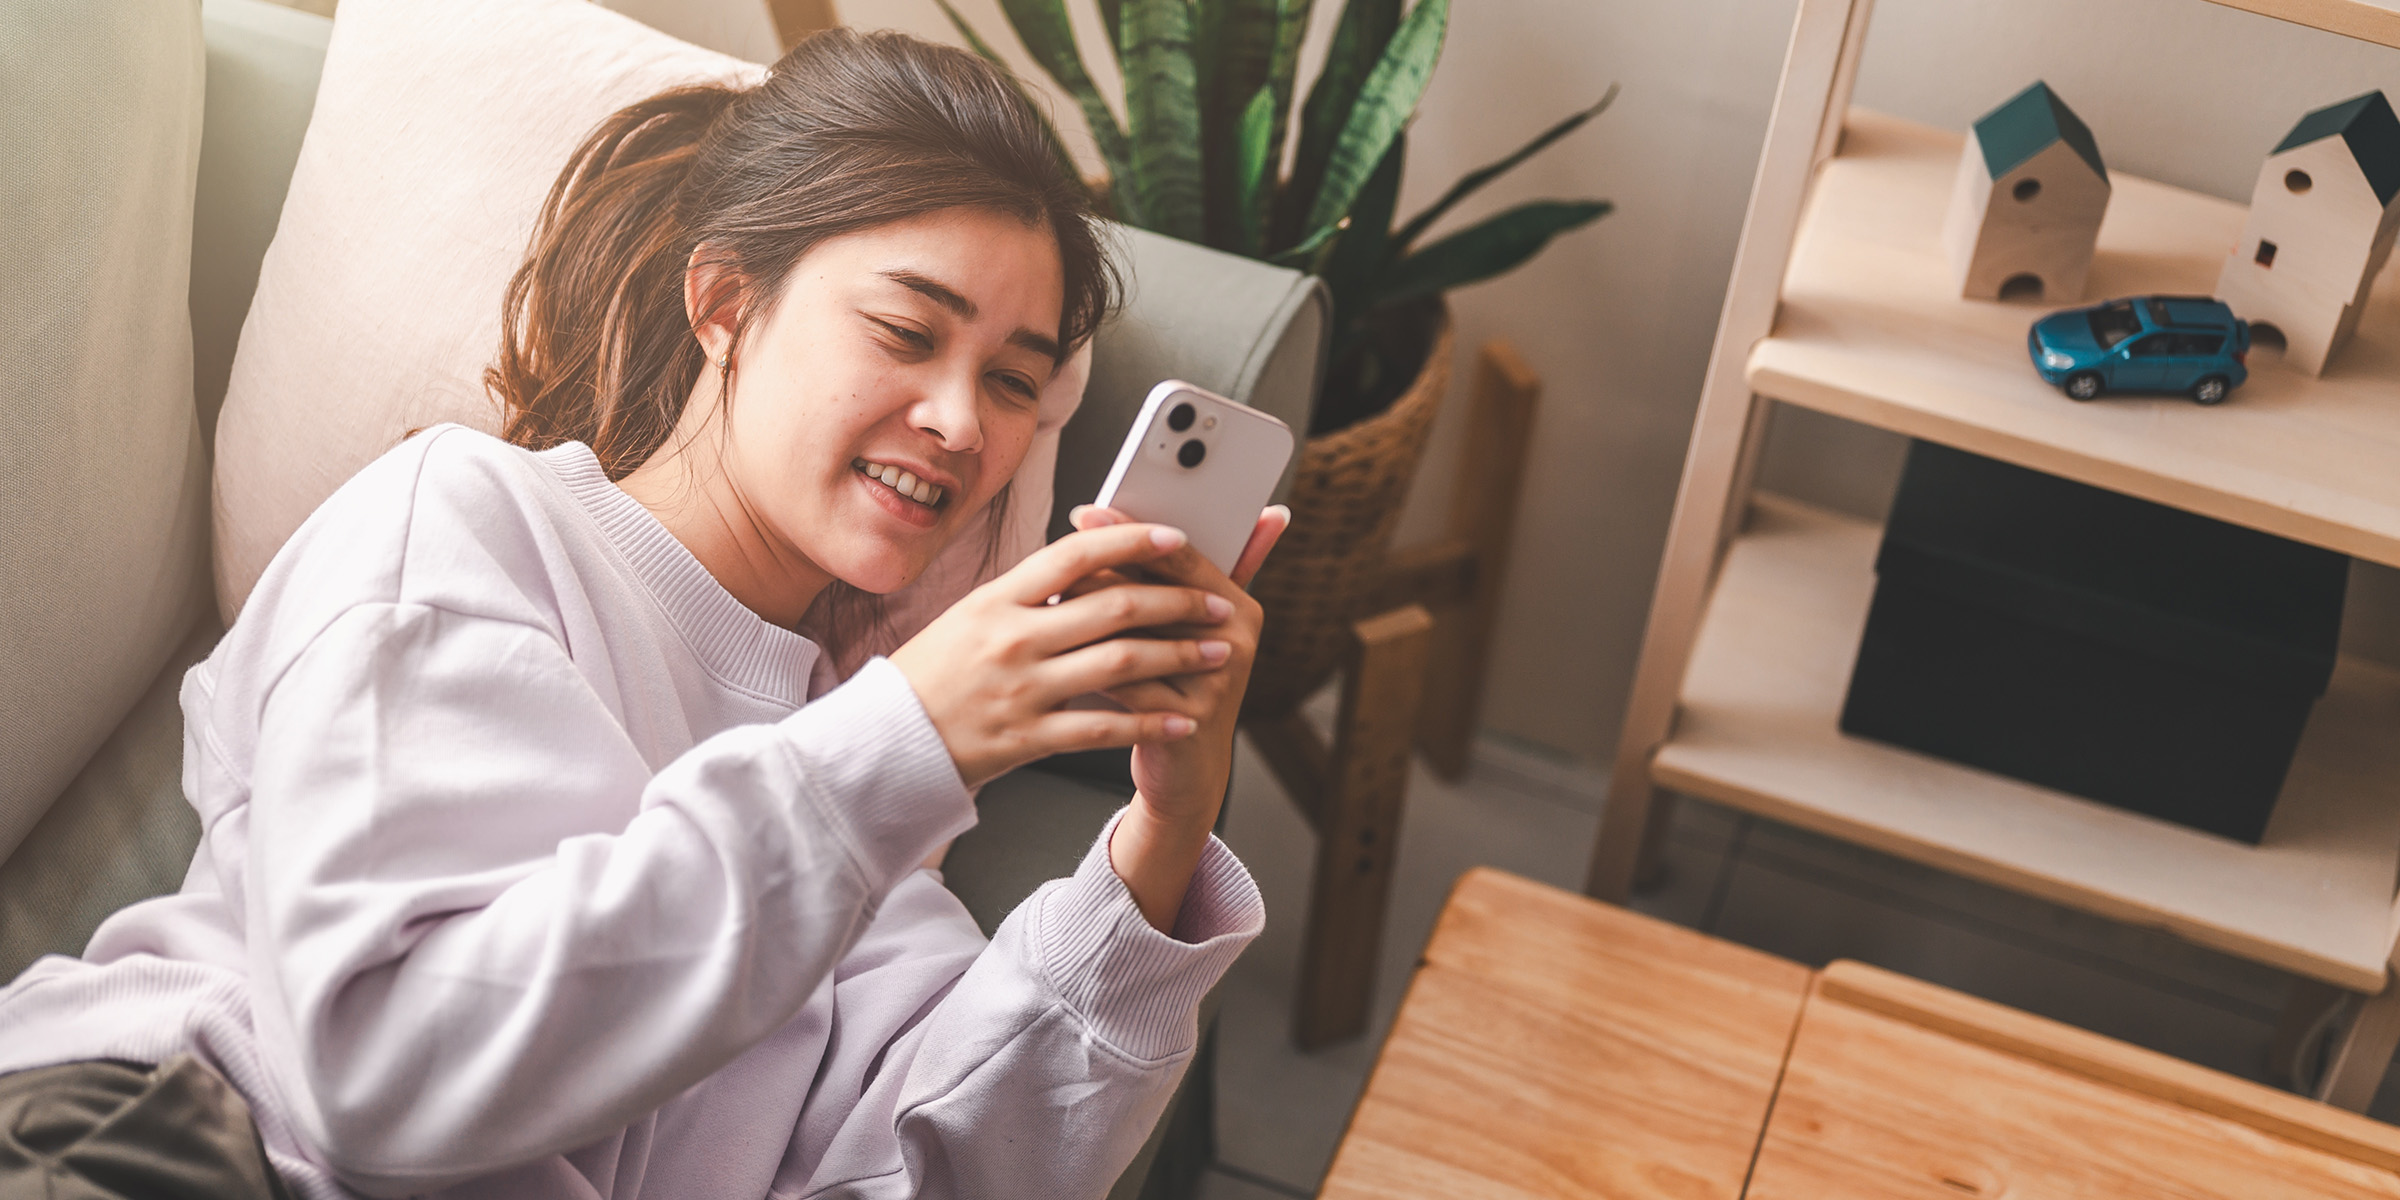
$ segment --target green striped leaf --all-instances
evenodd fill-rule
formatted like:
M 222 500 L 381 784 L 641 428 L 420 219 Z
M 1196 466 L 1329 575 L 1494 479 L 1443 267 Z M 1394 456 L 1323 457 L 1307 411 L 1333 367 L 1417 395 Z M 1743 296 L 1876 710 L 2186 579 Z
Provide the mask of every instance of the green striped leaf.
M 1448 0 L 1419 0 L 1402 20 L 1380 60 L 1361 86 L 1360 95 L 1328 158 L 1324 180 L 1309 208 L 1305 223 L 1308 228 L 1322 227 L 1348 213 L 1359 192 L 1414 112 L 1438 58 L 1446 25 Z
M 1208 243 L 1219 248 L 1244 252 L 1249 242 L 1240 173 L 1244 161 L 1243 126 L 1251 103 L 1271 70 L 1278 29 L 1279 0 L 1196 0 L 1196 56 L 1203 100 L 1203 175 Z
M 1506 157 L 1463 177 L 1429 207 L 1410 220 L 1393 238 L 1397 252 L 1404 253 L 1436 221 L 1462 199 L 1573 131 L 1608 107 L 1617 94 L 1618 88 L 1612 85 L 1596 104 L 1564 119 Z
M 1097 147 L 1113 179 L 1121 182 L 1130 161 L 1126 135 L 1101 97 L 1082 60 L 1061 0 L 1001 0 L 1001 7 L 1022 42 L 1047 73 L 1076 101 L 1090 128 Z M 939 0 L 946 11 L 950 8 L 949 0 Z
M 1335 313 L 1347 320 L 1333 328 L 1332 361 L 1340 361 L 1364 332 L 1364 322 L 1355 319 L 1369 311 L 1371 292 L 1390 267 L 1390 231 L 1405 161 L 1406 139 L 1404 135 L 1394 138 L 1347 215 L 1347 226 L 1318 272 L 1327 283 Z
M 1380 307 L 1438 293 L 1497 276 L 1527 261 L 1558 235 L 1594 221 L 1613 210 L 1609 201 L 1542 201 L 1521 205 L 1431 244 L 1394 264 L 1375 285 L 1368 307 Z
M 1262 232 L 1257 253 L 1263 252 L 1272 236 L 1272 224 L 1279 197 L 1275 182 L 1283 161 L 1301 44 L 1305 35 L 1313 5 L 1312 0 L 1281 0 L 1274 47 L 1270 61 L 1267 85 L 1273 92 L 1272 109 L 1273 113 L 1267 156 L 1269 185 L 1255 201 L 1260 207 L 1258 218 Z
M 1381 57 L 1401 20 L 1402 0 L 1346 0 L 1324 66 L 1311 89 L 1301 115 L 1299 141 L 1289 182 L 1279 203 L 1275 236 L 1280 242 L 1317 235 L 1302 224 L 1322 182 L 1332 147 L 1360 96 L 1363 83 Z
M 1283 123 L 1272 84 L 1260 86 L 1243 112 L 1238 131 L 1235 160 L 1236 185 L 1235 210 L 1241 253 L 1257 256 L 1263 253 L 1274 169 L 1275 129 Z
M 1192 11 L 1188 0 L 1127 0 L 1123 16 L 1123 56 L 1127 85 L 1132 192 L 1138 201 L 1142 224 L 1156 232 L 1199 242 L 1205 233 L 1201 183 L 1201 110 L 1192 43 Z
M 1108 40 L 1110 51 L 1113 57 L 1118 54 L 1121 43 L 1121 0 L 1098 0 L 1098 6 Z

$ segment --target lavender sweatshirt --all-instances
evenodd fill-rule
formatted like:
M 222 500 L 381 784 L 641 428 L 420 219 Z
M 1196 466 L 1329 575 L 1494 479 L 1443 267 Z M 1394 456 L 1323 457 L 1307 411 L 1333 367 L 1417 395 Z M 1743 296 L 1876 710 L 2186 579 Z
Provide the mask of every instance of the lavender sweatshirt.
M 957 900 L 916 863 L 976 818 L 943 744 L 901 673 L 880 658 L 816 699 L 806 695 L 818 647 L 744 608 L 577 443 L 535 455 L 462 427 L 443 427 L 402 444 L 342 487 L 292 538 L 216 651 L 184 680 L 184 786 L 205 830 L 182 892 L 129 907 L 100 928 L 82 960 L 45 957 L 0 994 L 0 1072 L 99 1056 L 153 1063 L 187 1050 L 210 1062 L 247 1097 L 275 1167 L 305 1196 L 444 1194 L 520 1198 L 1101 1196 L 1138 1149 L 1189 1060 L 1200 998 L 1261 927 L 1261 900 L 1238 860 L 1212 840 L 1170 938 L 1148 926 L 1108 864 L 1104 829 L 1073 877 L 1042 886 L 986 942 Z

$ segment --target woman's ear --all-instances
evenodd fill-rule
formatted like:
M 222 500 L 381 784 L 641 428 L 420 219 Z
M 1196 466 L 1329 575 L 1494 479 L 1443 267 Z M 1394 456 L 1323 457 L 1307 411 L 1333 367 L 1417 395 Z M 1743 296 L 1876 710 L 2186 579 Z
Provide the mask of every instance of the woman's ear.
M 738 275 L 730 264 L 710 252 L 710 246 L 697 246 L 688 260 L 684 280 L 684 297 L 688 323 L 709 362 L 726 365 L 734 343 L 741 291 Z

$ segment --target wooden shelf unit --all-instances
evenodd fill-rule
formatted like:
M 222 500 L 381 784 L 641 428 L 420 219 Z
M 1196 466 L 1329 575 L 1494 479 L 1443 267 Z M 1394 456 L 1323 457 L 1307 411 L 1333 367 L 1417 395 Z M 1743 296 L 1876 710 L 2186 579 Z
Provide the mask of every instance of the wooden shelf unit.
M 1761 493 L 1725 560 L 1683 685 L 1681 719 L 1653 760 L 1652 778 L 1663 787 L 2140 925 L 2164 928 L 2204 945 L 2357 991 L 2378 989 L 2392 941 L 2393 882 L 2400 873 L 2400 806 L 2389 793 L 2400 774 L 2400 671 L 2346 658 L 2318 704 L 2262 845 L 2249 845 L 1840 732 L 1836 726 L 1874 585 L 1880 530 L 1871 524 Z
M 2210 0 L 2222 6 L 2251 12 L 2388 47 L 2400 48 L 2400 5 L 2379 0 Z
M 2254 847 L 1840 733 L 1836 723 L 1872 590 L 1876 527 L 1751 493 L 1773 403 L 1795 404 L 2400 567 L 2400 281 L 2380 279 L 2357 334 L 2320 379 L 2285 369 L 2272 351 L 2253 351 L 2251 381 L 2218 409 L 2171 397 L 2114 397 L 2077 405 L 2037 378 L 2024 345 L 2031 320 L 2063 305 L 1964 301 L 1947 285 L 1938 233 L 1963 137 L 1849 106 L 1872 0 L 1800 0 L 1694 424 L 1586 890 L 1620 903 L 1657 859 L 1668 792 L 1693 794 L 2109 917 L 2154 927 L 2369 998 L 2336 1051 L 2321 1096 L 2362 1109 L 2400 1042 L 2400 989 L 2387 986 L 2400 922 L 2400 672 L 2346 658 L 2316 711 L 2263 845 Z M 2112 172 L 2113 192 L 2087 294 L 2209 293 L 2245 218 L 2244 206 Z M 2400 49 L 2400 0 L 2244 0 L 2231 6 Z
M 2252 378 L 2223 406 L 2207 410 L 2180 396 L 2111 396 L 2079 405 L 2039 378 L 2028 361 L 2027 328 L 2038 316 L 2068 304 L 2136 294 L 2209 294 L 2245 218 L 2245 207 L 2117 172 L 2085 299 L 2008 303 L 1958 299 L 1944 262 L 1938 235 L 1963 136 L 1862 110 L 1850 111 L 1838 156 L 1822 164 L 1798 231 L 1772 333 L 1749 352 L 1745 377 L 1755 393 L 2400 567 L 2400 274 L 2384 274 L 2356 335 L 2319 379 L 2285 367 L 2272 349 L 2252 352 Z

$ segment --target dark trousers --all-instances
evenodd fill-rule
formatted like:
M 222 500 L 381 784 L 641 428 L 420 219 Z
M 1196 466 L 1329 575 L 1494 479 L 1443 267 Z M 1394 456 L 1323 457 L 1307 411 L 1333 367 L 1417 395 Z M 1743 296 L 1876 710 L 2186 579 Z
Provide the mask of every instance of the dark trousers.
M 241 1095 L 203 1063 L 184 1054 L 156 1067 L 112 1061 L 89 1061 L 0 1075 L 0 1200 L 289 1200 L 289 1195 L 269 1165 L 249 1110 Z

